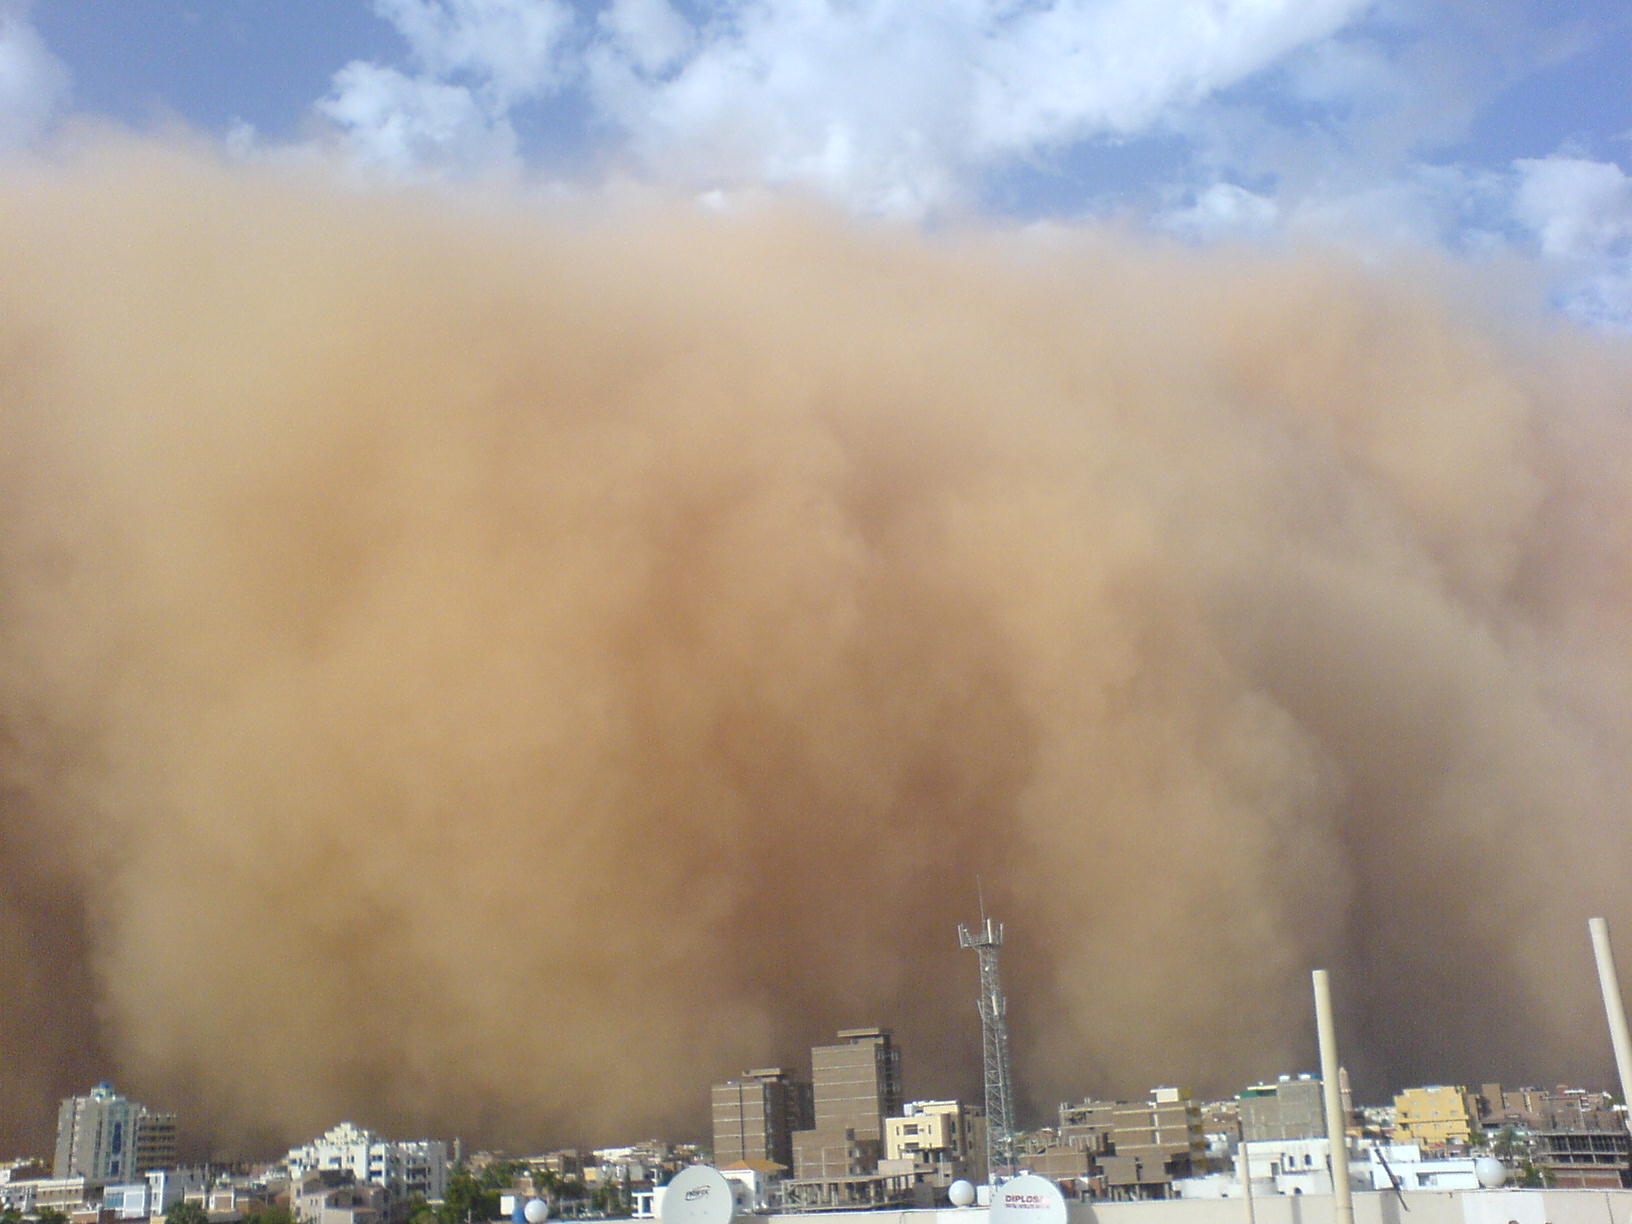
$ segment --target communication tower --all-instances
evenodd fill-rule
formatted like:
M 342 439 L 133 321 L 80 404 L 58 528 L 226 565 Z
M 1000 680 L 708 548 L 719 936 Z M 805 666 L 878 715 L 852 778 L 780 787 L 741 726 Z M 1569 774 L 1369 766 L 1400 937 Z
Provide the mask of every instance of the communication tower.
M 980 971 L 979 1011 L 982 1024 L 986 1113 L 988 1133 L 988 1182 L 995 1188 L 1000 1179 L 1014 1175 L 1014 1135 L 1009 1050 L 1006 1026 L 1006 1003 L 999 978 L 998 957 L 1003 937 L 1003 926 L 986 917 L 983 911 L 981 928 L 973 933 L 966 923 L 958 926 L 959 946 L 976 950 Z

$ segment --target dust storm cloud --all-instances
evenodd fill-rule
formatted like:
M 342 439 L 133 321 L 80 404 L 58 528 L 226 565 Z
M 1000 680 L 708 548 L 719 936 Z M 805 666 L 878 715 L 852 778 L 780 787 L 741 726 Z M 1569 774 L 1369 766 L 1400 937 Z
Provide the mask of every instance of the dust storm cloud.
M 973 1092 L 979 1084 L 973 957 L 955 948 L 954 923 L 975 917 L 975 876 L 1006 923 L 1017 1075 L 1037 1121 L 1060 1098 L 1179 1081 L 1213 1092 L 1313 1062 L 1307 970 L 1333 969 L 1349 1065 L 1361 1089 L 1480 1076 L 1608 1079 L 1583 920 L 1602 911 L 1628 935 L 1629 587 L 1628 365 L 1623 345 L 1498 320 L 1433 270 L 1325 256 L 1175 252 L 1098 230 L 916 237 L 802 212 L 418 197 L 326 183 L 316 170 L 233 169 L 153 144 L 96 142 L 54 166 L 10 169 L 0 183 L 0 812 L 8 1136 L 37 1142 L 59 1095 L 106 1076 L 232 1151 L 265 1148 L 350 1117 L 400 1135 L 430 1133 L 512 1145 L 705 1132 L 706 1083 L 743 1067 L 787 1060 L 842 1025 L 886 1023 L 902 1036 L 910 1093 Z

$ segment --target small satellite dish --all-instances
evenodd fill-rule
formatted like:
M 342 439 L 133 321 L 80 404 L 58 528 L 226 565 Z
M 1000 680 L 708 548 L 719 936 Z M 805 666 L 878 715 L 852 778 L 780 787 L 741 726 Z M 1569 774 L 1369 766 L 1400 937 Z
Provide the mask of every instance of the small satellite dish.
M 735 1213 L 735 1196 L 731 1184 L 717 1169 L 707 1165 L 691 1165 L 680 1171 L 665 1187 L 659 1211 L 660 1224 L 728 1224 Z
M 523 1214 L 526 1224 L 544 1224 L 549 1215 L 549 1205 L 544 1199 L 535 1197 L 527 1201 L 523 1209 Z
M 976 1191 L 972 1183 L 964 1179 L 957 1179 L 948 1188 L 948 1199 L 954 1207 L 967 1207 L 975 1201 Z
M 1063 1195 L 1055 1182 L 1036 1174 L 1021 1174 L 993 1188 L 989 1224 L 1067 1224 L 1067 1210 Z
M 1492 1189 L 1502 1186 L 1507 1177 L 1507 1169 L 1500 1160 L 1492 1156 L 1481 1156 L 1474 1161 L 1474 1172 L 1481 1188 Z

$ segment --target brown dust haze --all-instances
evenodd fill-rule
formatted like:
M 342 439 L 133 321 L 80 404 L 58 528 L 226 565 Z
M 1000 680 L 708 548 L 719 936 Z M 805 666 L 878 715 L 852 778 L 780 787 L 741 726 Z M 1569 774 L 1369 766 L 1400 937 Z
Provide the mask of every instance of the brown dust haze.
M 1174 250 L 1097 229 L 924 235 L 865 229 L 796 207 L 715 213 L 666 204 L 390 194 L 296 168 L 232 168 L 157 144 L 90 140 L 77 153 L 0 175 L 0 1040 L 0 1145 L 44 1147 L 58 1097 L 107 1078 L 227 1153 L 267 1154 L 339 1121 L 510 1147 L 706 1135 L 706 1085 L 751 1065 L 807 1066 L 805 1048 L 847 1025 L 893 1026 L 911 1095 L 973 1094 L 980 1082 L 975 960 L 954 934 L 985 903 L 1004 922 L 1017 1078 L 1033 1124 L 1063 1099 L 1181 1082 L 1212 1093 L 1314 1064 L 1309 969 L 1332 969 L 1346 1061 L 1365 1100 L 1416 1082 L 1611 1080 L 1584 921 L 1606 913 L 1628 956 L 1632 734 L 1632 368 L 1625 345 L 1499 314 L 1500 292 L 1408 260 Z

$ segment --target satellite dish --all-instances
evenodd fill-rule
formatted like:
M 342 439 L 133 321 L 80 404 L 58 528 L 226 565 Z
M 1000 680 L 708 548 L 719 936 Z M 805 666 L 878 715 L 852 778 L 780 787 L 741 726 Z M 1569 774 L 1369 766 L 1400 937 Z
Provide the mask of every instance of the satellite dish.
M 948 1188 L 948 1199 L 954 1207 L 967 1207 L 975 1201 L 976 1191 L 972 1183 L 964 1179 L 957 1179 Z
M 1021 1174 L 993 1188 L 989 1224 L 1067 1224 L 1067 1208 L 1061 1191 L 1053 1181 L 1036 1174 Z
M 523 1214 L 526 1224 L 544 1224 L 549 1214 L 549 1205 L 544 1199 L 535 1197 L 527 1201 L 523 1209 Z
M 731 1184 L 717 1169 L 707 1165 L 691 1165 L 679 1172 L 665 1187 L 659 1211 L 660 1224 L 728 1224 L 735 1213 L 735 1197 Z
M 1474 1172 L 1481 1188 L 1492 1189 L 1500 1187 L 1507 1179 L 1507 1169 L 1500 1160 L 1492 1156 L 1481 1156 L 1474 1161 Z

